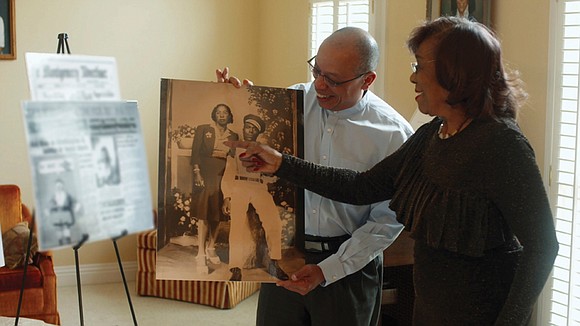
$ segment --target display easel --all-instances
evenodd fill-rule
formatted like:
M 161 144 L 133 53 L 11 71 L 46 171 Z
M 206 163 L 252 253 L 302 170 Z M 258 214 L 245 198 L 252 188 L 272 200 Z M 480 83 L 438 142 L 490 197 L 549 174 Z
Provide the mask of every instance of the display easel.
M 75 261 L 76 277 L 78 297 L 79 307 L 80 325 L 84 326 L 84 322 L 81 285 L 80 271 L 80 267 L 78 255 L 78 251 L 80 248 L 89 238 L 89 234 L 84 234 L 77 245 L 73 246 Z M 18 325 L 22 301 L 25 285 L 27 268 L 31 250 L 34 226 L 35 218 L 35 214 L 33 211 L 27 249 L 23 273 L 23 277 L 15 321 L 15 326 Z M 123 230 L 119 236 L 111 238 L 112 239 L 124 286 L 131 312 L 134 325 L 137 326 L 137 322 L 125 276 L 117 244 L 117 240 L 128 234 L 128 230 Z M 65 49 L 66 47 L 66 54 L 70 54 L 70 49 L 68 43 L 68 36 L 65 32 L 58 34 L 58 41 L 57 54 L 64 54 Z
M 117 244 L 117 240 L 127 235 L 129 231 L 125 230 L 118 236 L 112 238 L 113 243 L 119 267 L 127 298 L 129 304 L 134 325 L 136 326 L 138 325 L 135 314 L 131 299 L 130 293 L 128 287 L 124 271 Z M 73 247 L 75 255 L 75 261 L 76 273 L 77 287 L 79 306 L 80 325 L 84 326 L 84 322 L 82 301 L 82 297 L 81 284 L 79 263 L 78 254 L 78 249 L 87 241 L 89 237 L 87 234 L 83 234 L 83 237 L 79 243 Z

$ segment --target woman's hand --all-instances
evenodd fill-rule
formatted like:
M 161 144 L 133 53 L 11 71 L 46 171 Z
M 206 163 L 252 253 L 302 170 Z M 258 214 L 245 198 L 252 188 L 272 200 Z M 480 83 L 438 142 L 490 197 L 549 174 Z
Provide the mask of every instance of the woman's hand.
M 241 88 L 242 84 L 238 78 L 234 76 L 230 77 L 229 74 L 229 69 L 230 68 L 226 67 L 222 70 L 218 69 L 216 69 L 216 74 L 217 82 L 220 83 L 229 83 L 233 84 L 236 88 Z M 243 84 L 243 85 L 248 86 L 253 86 L 253 82 L 247 79 L 244 79 Z
M 268 146 L 257 142 L 243 141 L 225 141 L 224 145 L 234 148 L 242 148 L 246 150 L 245 152 L 239 155 L 239 158 L 242 162 L 242 164 L 248 172 L 256 172 L 273 174 L 278 170 L 282 162 L 282 154 L 279 152 Z
M 193 177 L 194 185 L 197 187 L 204 187 L 205 185 L 203 177 L 201 176 L 200 169 L 197 165 L 195 165 L 193 171 Z

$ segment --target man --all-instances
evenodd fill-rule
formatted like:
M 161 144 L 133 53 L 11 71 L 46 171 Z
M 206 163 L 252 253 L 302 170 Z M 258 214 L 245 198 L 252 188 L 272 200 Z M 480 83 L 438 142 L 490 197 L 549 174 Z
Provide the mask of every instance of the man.
M 393 212 L 388 209 L 388 201 L 365 206 L 355 206 L 335 202 L 306 191 L 305 196 L 305 251 L 306 265 L 291 276 L 291 280 L 270 284 L 262 284 L 259 296 L 257 315 L 257 325 L 377 325 L 380 313 L 383 265 L 382 253 L 399 235 L 403 227 L 396 220 Z M 335 32 L 322 43 L 316 56 L 308 61 L 315 79 L 312 83 L 295 85 L 291 88 L 304 90 L 304 119 L 305 159 L 325 165 L 366 170 L 397 149 L 414 132 L 408 122 L 391 107 L 369 90 L 377 75 L 375 70 L 379 60 L 378 45 L 369 33 L 359 28 L 347 27 Z M 229 70 L 215 71 L 219 82 L 230 82 L 239 87 L 241 82 L 235 77 L 229 77 Z M 244 84 L 251 85 L 250 81 L 244 79 Z
M 452 6 L 452 13 L 457 17 L 475 21 L 475 19 L 469 10 L 474 11 L 475 9 L 475 2 L 473 2 L 470 7 L 470 1 L 466 0 L 456 0 L 455 3 L 455 9 L 453 5 Z
M 247 172 L 236 157 L 244 151 L 237 149 L 235 157 L 228 157 L 221 187 L 224 198 L 224 214 L 230 215 L 229 254 L 229 264 L 232 275 L 230 281 L 242 281 L 242 268 L 247 265 L 246 260 L 254 255 L 255 251 L 253 246 L 247 240 L 251 240 L 247 214 L 249 205 L 252 204 L 260 219 L 265 234 L 269 257 L 267 267 L 270 274 L 282 280 L 287 280 L 288 276 L 279 266 L 277 262 L 282 258 L 281 240 L 282 234 L 282 225 L 278 209 L 268 189 L 269 178 L 258 174 Z M 259 135 L 265 131 L 265 122 L 257 115 L 249 114 L 244 117 L 243 123 L 243 139 L 247 141 L 256 141 Z

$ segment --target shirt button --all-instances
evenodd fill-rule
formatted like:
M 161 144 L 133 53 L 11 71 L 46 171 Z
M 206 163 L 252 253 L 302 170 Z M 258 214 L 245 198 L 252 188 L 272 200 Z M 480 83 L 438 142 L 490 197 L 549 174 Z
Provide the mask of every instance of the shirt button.
M 331 128 L 327 128 L 327 132 L 331 133 L 330 132 L 333 130 Z
M 323 155 L 322 158 L 323 160 L 327 160 L 327 156 L 325 155 Z
M 313 209 L 312 212 L 314 214 L 316 214 L 317 213 L 316 209 Z

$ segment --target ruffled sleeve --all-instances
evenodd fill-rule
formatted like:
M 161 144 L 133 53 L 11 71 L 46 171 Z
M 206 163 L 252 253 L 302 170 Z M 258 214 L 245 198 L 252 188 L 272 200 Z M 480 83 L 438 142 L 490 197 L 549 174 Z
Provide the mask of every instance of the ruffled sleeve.
M 477 190 L 478 184 L 477 177 L 478 151 L 471 152 L 470 148 L 476 147 L 473 139 L 469 139 L 474 130 L 467 130 L 458 136 L 443 141 L 436 136 L 441 120 L 434 119 L 424 131 L 422 136 L 409 151 L 401 165 L 394 186 L 397 190 L 392 198 L 390 206 L 397 214 L 398 219 L 410 233 L 412 238 L 423 241 L 431 247 L 474 257 L 483 256 L 485 250 L 497 247 L 511 240 L 513 236 L 495 205 L 482 192 Z

